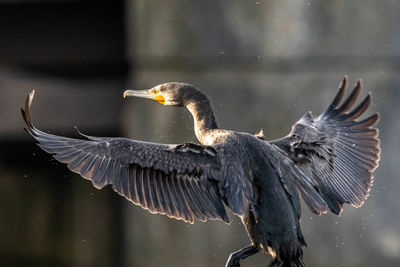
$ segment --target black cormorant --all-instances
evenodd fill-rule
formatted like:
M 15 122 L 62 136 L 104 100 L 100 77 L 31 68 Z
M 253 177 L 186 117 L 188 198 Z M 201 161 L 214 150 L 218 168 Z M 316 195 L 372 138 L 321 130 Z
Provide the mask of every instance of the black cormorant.
M 261 133 L 257 135 L 220 129 L 217 125 L 209 99 L 205 94 L 191 85 L 177 82 L 161 84 L 149 90 L 126 90 L 123 97 L 132 96 L 152 99 L 162 104 L 187 108 L 193 116 L 195 133 L 200 144 L 189 143 L 176 145 L 146 142 L 121 138 L 94 137 L 81 134 L 86 139 L 75 139 L 45 133 L 34 127 L 31 121 L 29 110 L 35 91 L 28 95 L 23 113 L 28 132 L 35 138 L 39 146 L 59 161 L 66 164 L 70 170 L 91 181 L 99 189 L 110 184 L 115 191 L 129 200 L 147 210 L 192 223 L 195 217 L 202 221 L 217 219 L 229 222 L 224 204 L 240 217 L 251 239 L 251 244 L 230 255 L 226 266 L 240 266 L 239 261 L 260 251 L 269 253 L 274 259 L 268 266 L 281 267 L 304 266 L 302 246 L 306 245 L 299 222 L 301 216 L 300 195 L 314 214 L 326 213 L 328 209 L 337 215 L 341 212 L 344 202 L 360 208 L 368 195 L 373 182 L 372 174 L 378 165 L 380 149 L 377 129 L 373 128 L 379 117 L 375 114 L 362 120 L 357 120 L 367 109 L 371 102 L 369 93 L 360 104 L 350 111 L 361 90 L 360 80 L 346 100 L 342 101 L 347 85 L 347 78 L 345 77 L 334 100 L 321 115 L 315 117 L 309 112 L 293 125 L 292 130 L 286 137 L 268 142 Z

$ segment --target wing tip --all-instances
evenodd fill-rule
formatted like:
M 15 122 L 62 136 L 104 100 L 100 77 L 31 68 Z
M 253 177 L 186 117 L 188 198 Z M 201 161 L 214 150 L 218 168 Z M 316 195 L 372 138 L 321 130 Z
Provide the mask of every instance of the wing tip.
M 339 90 L 341 88 L 345 89 L 347 88 L 348 80 L 348 76 L 349 75 L 345 74 L 342 80 L 342 81 L 339 86 Z
M 361 78 L 360 78 L 357 80 L 356 87 L 361 87 L 362 88 L 363 87 L 363 83 Z
M 345 74 L 341 82 L 338 87 L 337 92 L 334 98 L 323 113 L 322 115 L 325 116 L 329 114 L 335 110 L 340 103 L 347 89 L 348 81 L 348 76 L 346 75 Z
M 356 101 L 359 95 L 362 90 L 362 86 L 360 78 L 355 85 L 354 88 L 350 94 L 341 106 L 336 110 L 336 114 L 342 114 L 344 113 L 351 108 Z
M 333 109 L 337 107 L 340 103 L 344 95 L 347 90 L 348 84 L 348 76 L 346 75 L 344 75 L 344 77 L 338 88 L 338 91 L 333 101 L 330 106 Z
M 368 108 L 372 102 L 372 93 L 370 92 L 366 95 L 362 101 L 351 111 L 347 112 L 354 104 L 358 98 L 363 88 L 363 83 L 361 78 L 357 81 L 351 93 L 343 103 L 339 106 L 342 101 L 343 96 L 346 86 L 347 88 L 348 78 L 346 74 L 339 87 L 339 91 L 332 102 L 328 107 L 319 117 L 327 119 L 335 117 L 342 120 L 350 121 L 354 121 L 362 115 L 363 115 Z
M 25 105 L 24 108 L 21 108 L 21 113 L 25 123 L 26 123 L 27 127 L 28 128 L 24 128 L 27 132 L 33 136 L 35 136 L 35 134 L 33 130 L 34 128 L 34 126 L 33 126 L 30 114 L 30 107 L 33 100 L 35 94 L 35 90 L 33 89 L 27 96 L 25 101 Z

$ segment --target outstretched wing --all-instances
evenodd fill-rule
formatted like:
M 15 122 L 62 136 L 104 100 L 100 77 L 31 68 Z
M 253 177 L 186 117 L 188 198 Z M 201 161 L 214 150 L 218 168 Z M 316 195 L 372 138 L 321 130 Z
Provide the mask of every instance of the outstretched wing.
M 38 145 L 46 152 L 52 154 L 55 159 L 66 164 L 71 171 L 78 173 L 83 177 L 91 181 L 95 187 L 100 189 L 109 184 L 117 192 L 135 204 L 154 213 L 164 214 L 170 217 L 193 223 L 195 217 L 203 221 L 207 219 L 219 219 L 229 222 L 227 215 L 220 196 L 217 181 L 209 177 L 210 170 L 219 168 L 216 151 L 211 147 L 200 146 L 191 144 L 185 145 L 170 145 L 136 141 L 124 138 L 106 138 L 92 137 L 84 135 L 88 140 L 69 138 L 50 134 L 40 131 L 32 125 L 29 110 L 33 98 L 34 90 L 27 97 L 24 110 L 22 110 L 23 117 L 27 125 L 27 131 L 38 141 Z
M 347 88 L 347 77 L 345 77 L 333 101 L 324 112 L 316 118 L 309 112 L 305 115 L 292 127 L 292 131 L 284 138 L 269 142 L 278 147 L 285 158 L 289 157 L 296 169 L 296 179 L 300 179 L 299 190 L 308 206 L 313 212 L 318 214 L 326 212 L 326 203 L 332 212 L 339 214 L 345 202 L 359 208 L 364 202 L 368 195 L 373 182 L 372 174 L 378 165 L 380 154 L 380 142 L 378 138 L 378 130 L 372 127 L 378 122 L 379 114 L 374 114 L 362 120 L 357 120 L 367 109 L 372 101 L 369 93 L 360 104 L 350 111 L 362 89 L 361 80 L 357 83 L 354 89 L 345 101 L 341 101 Z M 315 195 L 315 191 L 319 196 Z

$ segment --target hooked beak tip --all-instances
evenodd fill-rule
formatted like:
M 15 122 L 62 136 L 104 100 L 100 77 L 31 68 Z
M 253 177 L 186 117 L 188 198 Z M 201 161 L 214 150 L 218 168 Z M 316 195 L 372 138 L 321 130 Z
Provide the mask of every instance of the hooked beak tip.
M 135 95 L 132 90 L 128 89 L 126 90 L 125 90 L 123 94 L 123 98 L 125 98 L 129 96 L 135 96 Z

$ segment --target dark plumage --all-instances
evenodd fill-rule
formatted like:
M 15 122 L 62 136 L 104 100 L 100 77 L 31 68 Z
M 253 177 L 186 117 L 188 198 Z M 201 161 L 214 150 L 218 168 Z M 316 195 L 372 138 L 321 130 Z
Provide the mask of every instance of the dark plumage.
M 302 247 L 306 244 L 299 225 L 301 213 L 299 195 L 303 198 L 308 207 L 316 214 L 326 213 L 328 209 L 337 214 L 341 212 L 344 202 L 360 208 L 367 197 L 373 181 L 372 173 L 378 165 L 380 148 L 377 129 L 373 128 L 379 118 L 377 113 L 361 121 L 357 120 L 367 109 L 371 101 L 370 94 L 350 112 L 361 90 L 360 81 L 346 100 L 342 101 L 347 85 L 347 78 L 345 77 L 334 100 L 320 116 L 314 117 L 309 112 L 293 125 L 291 133 L 281 139 L 266 142 L 262 133 L 258 135 L 219 129 L 215 120 L 209 99 L 205 94 L 191 85 L 182 83 L 166 83 L 147 90 L 138 91 L 126 90 L 123 96 L 135 96 L 153 99 L 162 104 L 186 107 L 193 115 L 196 135 L 201 145 L 189 143 L 180 145 L 173 145 L 145 142 L 121 138 L 109 138 L 93 137 L 81 134 L 86 139 L 74 139 L 48 134 L 39 130 L 32 125 L 29 109 L 34 93 L 29 94 L 22 114 L 27 126 L 27 130 L 38 142 L 39 146 L 74 172 L 91 181 L 97 189 L 109 185 L 122 196 L 153 213 L 158 213 L 193 223 L 195 217 L 202 221 L 209 219 L 219 219 L 229 223 L 224 204 L 232 209 L 233 213 L 241 218 L 249 234 L 252 244 L 230 255 L 226 266 L 239 266 L 239 261 L 259 251 L 267 252 L 275 258 L 268 266 L 304 266 L 302 259 Z

